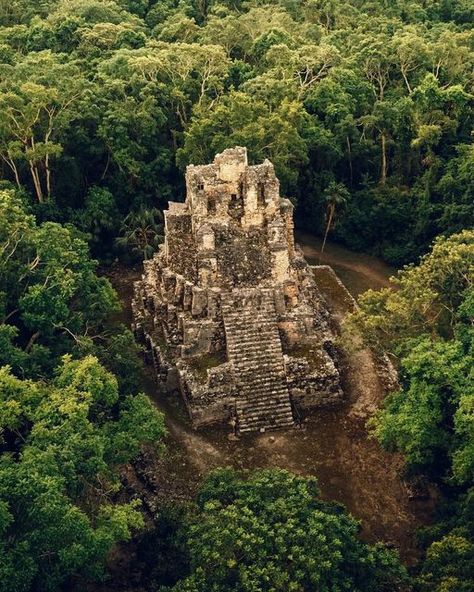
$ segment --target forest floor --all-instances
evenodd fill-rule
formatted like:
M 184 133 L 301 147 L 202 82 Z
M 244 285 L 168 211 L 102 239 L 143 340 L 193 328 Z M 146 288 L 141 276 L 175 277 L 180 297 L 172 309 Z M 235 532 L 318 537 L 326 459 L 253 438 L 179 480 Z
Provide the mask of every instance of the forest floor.
M 385 387 L 376 361 L 367 350 L 354 350 L 345 356 L 342 373 L 347 402 L 335 410 L 315 411 L 305 418 L 303 428 L 245 436 L 235 441 L 229 439 L 230 427 L 224 426 L 195 430 L 190 426 L 181 398 L 167 396 L 160 392 L 153 378 L 153 370 L 146 366 L 141 387 L 165 414 L 168 431 L 166 456 L 144 471 L 149 475 L 142 481 L 144 487 L 152 483 L 157 498 L 187 499 L 193 494 L 202 478 L 213 468 L 227 466 L 243 469 L 282 467 L 299 474 L 317 476 L 323 498 L 343 503 L 354 517 L 361 521 L 363 538 L 370 542 L 383 541 L 397 548 L 405 562 L 410 565 L 417 560 L 416 529 L 429 522 L 436 500 L 436 492 L 427 490 L 422 496 L 412 496 L 410 486 L 403 478 L 403 462 L 400 456 L 385 452 L 368 433 L 365 425 L 385 394 Z M 388 286 L 393 270 L 376 258 L 352 252 L 339 246 L 328 244 L 323 256 L 319 262 L 320 240 L 301 233 L 297 239 L 310 263 L 331 265 L 354 297 L 366 289 Z M 108 274 L 122 300 L 124 307 L 122 320 L 128 324 L 131 320 L 130 303 L 134 281 L 141 273 L 130 269 L 118 268 Z M 336 303 L 333 313 L 342 321 L 345 313 L 344 306 Z
M 376 257 L 361 253 L 356 253 L 334 243 L 327 243 L 324 251 L 320 259 L 321 239 L 307 233 L 296 232 L 296 241 L 302 249 L 308 262 L 313 265 L 330 265 L 344 284 L 354 297 L 370 288 L 377 289 L 390 286 L 389 278 L 396 273 L 396 269 L 391 267 Z

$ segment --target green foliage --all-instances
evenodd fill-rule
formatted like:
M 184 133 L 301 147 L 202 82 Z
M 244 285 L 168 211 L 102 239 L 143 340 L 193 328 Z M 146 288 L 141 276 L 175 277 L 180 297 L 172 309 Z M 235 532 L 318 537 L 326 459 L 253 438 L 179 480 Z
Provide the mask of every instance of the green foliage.
M 344 184 L 332 181 L 329 184 L 323 195 L 326 205 L 326 228 L 321 249 L 321 253 L 323 252 L 329 232 L 336 221 L 336 211 L 339 212 L 346 204 L 350 198 L 350 194 Z
M 243 476 L 229 469 L 220 469 L 211 474 L 200 489 L 197 500 L 197 506 L 187 526 L 187 545 L 190 563 L 190 575 L 169 589 L 176 591 L 193 591 L 316 590 L 386 591 L 396 589 L 407 577 L 394 554 L 380 546 L 371 547 L 358 540 L 358 524 L 343 512 L 340 506 L 320 501 L 315 479 L 301 478 L 281 470 L 266 470 Z
M 1 322 L 0 329 L 0 363 L 11 365 L 16 373 L 27 375 L 35 374 L 34 367 L 46 357 L 50 360 L 43 370 L 55 362 L 58 356 L 85 339 L 96 338 L 100 335 L 110 314 L 118 309 L 118 299 L 107 279 L 96 276 L 97 263 L 89 258 L 88 245 L 75 229 L 50 222 L 37 225 L 33 216 L 27 213 L 18 196 L 11 192 L 0 192 L 0 281 L 3 289 L 0 310 Z
M 467 322 L 471 311 L 474 274 L 474 231 L 466 230 L 449 238 L 441 236 L 434 242 L 431 252 L 422 259 L 419 265 L 406 267 L 392 280 L 395 290 L 389 289 L 378 291 L 369 290 L 360 299 L 361 311 L 352 318 L 369 342 L 377 349 L 388 350 L 394 353 L 402 353 L 410 349 L 410 339 L 426 333 L 434 337 L 452 338 L 453 328 L 458 320 L 463 324 Z
M 147 210 L 142 207 L 140 210 L 129 213 L 124 220 L 120 230 L 120 235 L 116 241 L 117 245 L 133 257 L 140 259 L 150 259 L 157 250 L 162 238 L 162 233 L 163 229 L 161 212 L 155 208 Z
M 402 383 L 373 426 L 384 445 L 404 451 L 412 471 L 422 469 L 460 489 L 459 510 L 428 539 L 429 551 L 418 584 L 423 592 L 471 589 L 472 561 L 469 489 L 474 474 L 472 366 L 472 233 L 462 230 L 474 226 L 474 156 L 472 146 L 472 4 L 466 0 L 393 1 L 281 0 L 167 0 L 151 3 L 143 0 L 0 0 L 0 363 L 11 367 L 2 371 L 2 444 L 0 460 L 0 586 L 10 590 L 57 589 L 72 573 L 98 574 L 113 541 L 127 539 L 140 520 L 135 507 L 116 505 L 116 464 L 128 461 L 156 428 L 147 398 L 133 395 L 140 365 L 131 334 L 109 322 L 119 303 L 108 281 L 98 276 L 86 240 L 95 256 L 108 260 L 116 249 L 133 259 L 150 258 L 162 234 L 161 207 L 183 194 L 182 168 L 191 162 L 203 163 L 228 146 L 247 145 L 252 162 L 271 158 L 285 192 L 296 202 L 298 221 L 312 231 L 330 233 L 352 248 L 371 251 L 398 265 L 417 260 L 440 233 L 431 254 L 399 276 L 396 291 L 368 292 L 354 321 L 374 347 L 387 349 L 401 361 Z M 191 571 L 176 589 L 255 589 L 257 585 L 285 589 L 338 588 L 383 590 L 398 569 L 385 552 L 358 543 L 354 522 L 318 500 L 309 483 L 283 475 L 242 478 L 222 474 L 206 485 L 195 514 L 201 518 L 189 527 Z M 282 519 L 283 542 L 275 539 L 271 512 L 265 509 L 267 488 L 281 492 L 267 506 Z M 239 527 L 252 533 L 242 563 L 237 547 Z M 215 563 L 204 564 L 213 551 L 208 532 L 223 549 Z M 91 354 L 118 376 L 116 380 L 98 365 Z M 64 354 L 70 354 L 57 374 L 54 370 Z M 295 542 L 302 545 L 299 556 L 289 547 Z M 256 544 L 263 532 L 268 546 Z M 224 489 L 227 478 L 237 493 Z M 314 548 L 328 559 L 321 563 Z
M 419 584 L 419 590 L 443 592 L 469 592 L 474 586 L 472 575 L 474 567 L 474 544 L 468 538 L 450 533 L 430 546 L 427 553 L 427 557 Z
M 471 483 L 474 476 L 474 453 L 472 444 L 474 389 L 474 333 L 472 326 L 474 287 L 474 232 L 465 231 L 448 239 L 440 238 L 434 243 L 432 251 L 418 265 L 403 269 L 394 281 L 397 290 L 368 291 L 361 299 L 361 310 L 351 318 L 370 343 L 378 348 L 387 349 L 401 358 L 403 389 L 392 395 L 374 423 L 375 433 L 385 446 L 403 451 L 410 467 L 429 469 L 436 476 L 444 476 L 452 462 L 452 473 L 449 469 L 447 474 L 460 483 Z
M 418 266 L 408 267 L 401 271 L 395 281 L 396 290 L 370 291 L 361 298 L 361 311 L 354 315 L 353 321 L 373 346 L 386 348 L 400 358 L 401 389 L 388 397 L 385 406 L 372 421 L 374 433 L 385 447 L 403 452 L 410 472 L 423 471 L 444 484 L 447 509 L 437 524 L 426 531 L 423 538 L 428 551 L 415 587 L 421 592 L 467 591 L 473 589 L 474 539 L 473 485 L 474 481 L 474 331 L 472 323 L 474 316 L 474 232 L 465 231 L 448 238 L 440 237 Z
M 474 476 L 474 455 L 472 435 L 473 425 L 472 406 L 474 402 L 474 392 L 473 388 L 474 348 L 466 351 L 460 341 L 433 340 L 428 337 L 419 338 L 417 345 L 411 344 L 411 351 L 403 358 L 401 366 L 404 381 L 407 385 L 406 389 L 393 395 L 375 423 L 375 433 L 383 445 L 403 451 L 407 462 L 411 467 L 421 468 L 432 467 L 438 472 L 444 470 L 450 453 L 454 456 L 453 475 L 460 482 L 470 482 Z M 454 431 L 447 429 L 454 422 Z
M 105 242 L 117 234 L 118 227 L 119 212 L 113 196 L 109 190 L 98 187 L 91 187 L 86 195 L 83 208 L 77 211 L 75 223 L 81 230 L 90 233 L 93 245 L 98 249 L 103 247 Z
M 120 488 L 118 477 L 119 464 L 130 461 L 145 443 L 159 444 L 164 432 L 163 419 L 143 395 L 120 398 L 116 379 L 91 356 L 75 361 L 66 356 L 50 383 L 25 381 L 14 377 L 8 367 L 0 368 L 0 550 L 1 590 L 55 590 L 71 576 L 76 574 L 96 578 L 102 576 L 107 555 L 116 542 L 130 539 L 133 531 L 143 526 L 138 502 L 118 504 L 113 501 Z
M 132 331 L 121 325 L 115 326 L 112 322 L 112 326 L 107 327 L 106 339 L 93 339 L 87 338 L 81 340 L 77 347 L 77 354 L 81 357 L 88 355 L 96 356 L 105 367 L 114 374 L 118 381 L 119 389 L 122 394 L 133 394 L 136 390 L 136 385 L 140 383 L 141 377 L 141 373 L 143 370 L 142 351 L 135 338 Z
M 67 0 L 61 1 L 0 0 L 0 54 L 2 58 L 0 93 L 0 154 L 5 178 L 28 191 L 33 202 L 52 204 L 42 210 L 45 219 L 72 221 L 90 234 L 94 251 L 109 256 L 122 221 L 131 212 L 163 206 L 172 194 L 182 193 L 182 169 L 187 163 L 209 161 L 217 151 L 234 144 L 247 144 L 252 159 L 271 158 L 285 189 L 298 205 L 297 216 L 304 227 L 324 233 L 325 193 L 332 182 L 346 186 L 352 197 L 339 216 L 334 235 L 349 246 L 372 251 L 397 264 L 415 260 L 438 233 L 452 234 L 474 223 L 471 135 L 472 123 L 472 11 L 467 0 L 417 2 L 303 1 L 219 1 Z
M 68 62 L 60 55 L 46 51 L 29 54 L 22 59 L 17 59 L 14 66 L 3 66 L 6 70 L 0 90 L 0 105 L 1 109 L 0 128 L 0 156 L 10 169 L 19 188 L 24 176 L 28 175 L 34 188 L 36 198 L 40 203 L 52 196 L 51 163 L 62 155 L 65 130 L 69 128 L 75 116 L 74 108 L 85 89 L 85 82 L 80 70 L 74 62 Z
M 144 446 L 160 447 L 164 431 L 163 419 L 146 396 L 135 393 L 140 365 L 137 348 L 129 331 L 109 326 L 109 316 L 118 310 L 118 299 L 109 282 L 96 274 L 97 263 L 90 259 L 87 242 L 75 227 L 54 222 L 37 223 L 34 216 L 29 213 L 21 195 L 12 191 L 0 191 L 0 455 L 0 590 L 35 590 L 56 591 L 73 577 L 102 579 L 108 554 L 119 541 L 126 541 L 144 524 L 139 502 L 121 498 L 119 467 L 136 457 Z M 90 191 L 81 220 L 90 230 L 103 231 L 112 218 L 98 222 L 104 204 L 114 205 L 107 190 Z M 107 366 L 117 372 L 119 380 L 99 363 L 97 358 L 86 353 L 97 354 Z M 37 379 L 49 375 L 49 380 Z
M 474 583 L 473 575 L 474 559 L 474 488 L 470 487 L 466 492 L 461 494 L 457 499 L 452 497 L 444 502 L 441 506 L 438 513 L 438 521 L 432 526 L 424 528 L 421 534 L 421 539 L 427 547 L 427 556 L 420 573 L 415 583 L 415 592 L 441 592 L 445 590 L 466 592 L 473 589 Z
M 186 133 L 184 147 L 177 155 L 180 162 L 206 163 L 213 159 L 213 155 L 229 147 L 237 145 L 247 146 L 252 161 L 259 162 L 265 157 L 269 157 L 275 166 L 285 188 L 294 187 L 299 164 L 307 162 L 304 135 L 304 124 L 309 122 L 304 112 L 297 103 L 284 100 L 278 108 L 272 110 L 262 101 L 257 101 L 248 95 L 240 92 L 234 92 L 219 102 L 214 110 L 202 108 Z

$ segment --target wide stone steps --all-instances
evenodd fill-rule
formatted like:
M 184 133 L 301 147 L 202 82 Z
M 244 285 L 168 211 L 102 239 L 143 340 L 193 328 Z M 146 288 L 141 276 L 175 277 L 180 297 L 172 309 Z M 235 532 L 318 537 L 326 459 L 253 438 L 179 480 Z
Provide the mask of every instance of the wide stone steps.
M 253 334 L 248 331 L 236 330 L 233 336 L 235 340 L 239 339 L 241 342 L 249 344 L 249 345 L 254 344 L 261 343 L 262 339 L 271 338 L 275 333 L 278 329 L 275 327 L 268 327 L 267 329 L 260 331 L 255 331 Z M 247 321 L 250 323 L 253 321 Z
M 239 432 L 244 433 L 254 431 L 258 431 L 262 429 L 266 430 L 290 427 L 294 426 L 294 420 L 291 412 L 279 414 L 273 418 L 269 418 L 267 414 L 251 414 L 241 411 L 241 417 L 239 421 Z
M 250 401 L 243 398 L 237 402 L 237 409 L 246 412 L 247 416 L 258 415 L 262 415 L 262 413 L 265 417 L 268 410 L 268 405 L 272 406 L 273 411 L 278 411 L 284 414 L 292 415 L 291 408 L 288 407 L 288 402 L 283 399 L 275 399 L 269 398 L 263 401 Z
M 250 386 L 255 383 L 267 384 L 276 384 L 274 379 L 278 378 L 283 385 L 285 384 L 285 376 L 283 368 L 278 364 L 267 363 L 263 366 L 255 362 L 255 366 L 251 367 L 244 367 L 234 366 L 234 371 L 239 372 L 239 377 L 245 378 L 246 384 Z M 271 375 L 271 380 L 269 377 Z
M 240 401 L 241 399 L 241 406 L 247 408 L 256 408 L 258 407 L 265 408 L 265 406 L 275 406 L 281 403 L 288 404 L 287 398 L 283 392 L 271 391 L 261 392 L 259 397 L 254 396 L 252 397 L 247 397 L 245 392 L 241 394 Z
M 235 369 L 244 372 L 250 372 L 254 371 L 256 367 L 260 369 L 263 365 L 267 365 L 271 366 L 274 371 L 281 370 L 282 372 L 283 368 L 282 367 L 275 358 L 280 352 L 276 351 L 265 355 L 256 355 L 254 356 L 247 352 L 243 360 L 239 361 L 239 363 L 234 366 Z
M 281 352 L 281 347 L 276 346 L 268 346 L 264 349 L 260 346 L 256 344 L 250 345 L 246 345 L 242 343 L 240 347 L 237 345 L 232 345 L 228 347 L 228 351 L 237 355 L 241 355 L 243 357 L 252 357 L 252 359 L 256 359 L 257 357 L 266 358 L 270 358 L 276 355 Z
M 279 364 L 273 364 L 272 357 L 273 353 L 269 355 L 260 355 L 256 356 L 246 355 L 244 357 L 243 364 L 239 368 L 243 369 L 243 367 L 248 368 L 249 364 L 256 364 L 260 367 L 263 365 L 271 365 L 275 369 L 280 368 Z
M 271 322 L 258 320 L 251 316 L 247 318 L 242 319 L 241 316 L 234 321 L 231 321 L 235 324 L 234 329 L 236 335 L 244 334 L 247 335 L 252 336 L 252 335 L 256 336 L 262 332 L 269 332 L 275 330 L 275 324 Z M 246 326 L 250 320 L 256 325 L 251 327 Z
M 252 379 L 242 388 L 241 392 L 247 396 L 247 398 L 261 398 L 261 395 L 269 393 L 278 394 L 282 393 L 284 394 L 288 393 L 284 386 L 278 386 L 273 383 L 266 382 L 256 379 Z
M 262 309 L 258 311 L 235 311 L 234 307 L 232 309 L 223 307 L 223 311 L 227 317 L 238 322 L 238 321 L 251 319 L 257 322 L 263 322 L 261 323 L 271 322 L 267 315 L 273 313 L 270 307 Z
M 281 409 L 286 413 L 288 409 L 286 401 L 280 401 L 273 399 L 269 399 L 264 401 L 249 401 L 247 402 L 243 401 L 239 402 L 238 408 L 245 411 L 249 412 L 250 414 L 254 413 L 257 414 L 266 409 L 267 406 L 271 404 L 274 409 Z
M 242 337 L 238 335 L 233 335 L 232 339 L 228 345 L 228 349 L 241 352 L 244 350 L 254 353 L 261 353 L 281 351 L 281 342 L 274 342 L 275 335 L 278 335 L 278 330 L 276 329 L 270 333 L 262 333 L 257 336 L 251 337 L 244 335 Z
M 254 336 L 249 336 L 248 334 L 234 335 L 233 340 L 235 344 L 240 350 L 245 347 L 252 349 L 258 349 L 258 351 L 263 351 L 280 349 L 281 345 L 273 342 L 273 338 L 277 330 L 269 332 L 263 332 Z M 262 342 L 267 346 L 262 348 Z M 231 344 L 231 349 L 235 345 Z
M 288 388 L 286 380 L 281 340 L 278 329 L 272 289 L 246 289 L 234 291 L 222 297 L 222 310 L 226 335 L 228 358 L 232 365 L 236 382 L 239 388 L 239 393 L 236 403 L 237 427 L 240 432 L 245 432 L 280 428 L 292 426 L 294 422 Z

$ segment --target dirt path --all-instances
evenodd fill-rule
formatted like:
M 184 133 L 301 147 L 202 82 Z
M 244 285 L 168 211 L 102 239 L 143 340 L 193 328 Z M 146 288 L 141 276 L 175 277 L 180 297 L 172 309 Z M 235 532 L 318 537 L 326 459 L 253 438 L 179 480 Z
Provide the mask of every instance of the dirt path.
M 376 257 L 360 253 L 352 252 L 339 245 L 327 243 L 322 256 L 320 258 L 321 239 L 306 233 L 297 233 L 296 237 L 297 243 L 301 246 L 307 260 L 311 265 L 330 265 L 353 295 L 355 296 L 370 288 L 377 289 L 390 286 L 389 278 L 397 271 Z
M 350 338 L 346 333 L 344 340 L 345 348 L 344 388 L 347 398 L 347 413 L 348 417 L 365 421 L 375 414 L 386 392 L 396 385 L 396 373 L 388 359 L 377 360 L 370 349 L 364 347 L 361 337 L 353 334 Z M 342 333 L 347 316 L 357 308 L 356 300 L 347 290 L 335 273 L 329 265 L 313 266 L 313 272 L 319 288 L 325 299 L 334 319 L 338 326 L 338 331 Z
M 169 459 L 157 471 L 171 471 L 159 478 L 176 480 L 175 489 L 183 489 L 183 495 L 190 495 L 207 472 L 219 466 L 231 466 L 238 468 L 282 467 L 304 475 L 315 475 L 318 479 L 323 497 L 343 503 L 353 515 L 361 521 L 363 537 L 372 542 L 380 540 L 396 545 L 406 563 L 412 563 L 418 558 L 414 535 L 417 528 L 428 521 L 433 505 L 432 501 L 410 501 L 407 489 L 401 477 L 403 464 L 400 457 L 386 453 L 368 435 L 364 426 L 366 417 L 373 413 L 383 395 L 383 388 L 375 361 L 367 350 L 346 356 L 343 372 L 344 389 L 348 394 L 348 403 L 335 411 L 317 411 L 305 420 L 304 429 L 299 429 L 248 436 L 237 441 L 228 441 L 228 426 L 192 430 L 179 397 L 168 397 L 160 393 L 152 378 L 152 369 L 146 368 L 142 387 L 165 413 L 169 432 L 168 441 Z M 323 263 L 331 263 L 354 297 L 369 287 L 377 288 L 389 285 L 388 277 L 395 271 L 374 258 L 350 252 L 341 247 L 328 244 Z M 129 306 L 133 281 L 140 273 L 128 270 L 118 270 L 111 278 L 124 303 L 123 321 L 130 322 Z M 319 257 L 318 240 L 301 234 L 298 239 L 309 261 L 316 264 Z M 337 316 L 341 319 L 349 302 L 338 304 Z

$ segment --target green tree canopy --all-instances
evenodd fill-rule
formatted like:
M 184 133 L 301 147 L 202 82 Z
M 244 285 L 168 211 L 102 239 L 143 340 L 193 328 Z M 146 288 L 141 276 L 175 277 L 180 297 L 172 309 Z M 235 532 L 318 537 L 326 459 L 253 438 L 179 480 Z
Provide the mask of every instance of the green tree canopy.
M 216 470 L 205 482 L 198 493 L 196 512 L 188 526 L 187 544 L 190 560 L 190 575 L 175 585 L 172 591 L 242 591 L 266 590 L 278 591 L 343 590 L 375 592 L 394 590 L 405 580 L 405 572 L 398 562 L 396 555 L 382 546 L 370 546 L 358 540 L 358 523 L 346 514 L 340 506 L 323 502 L 320 498 L 315 479 L 298 477 L 282 470 L 265 470 L 243 475 L 228 469 Z
M 133 531 L 144 525 L 138 502 L 116 503 L 120 487 L 118 473 L 120 465 L 134 458 L 144 444 L 159 445 L 164 432 L 163 419 L 143 394 L 120 398 L 116 379 L 91 356 L 75 362 L 66 356 L 51 382 L 24 381 L 14 377 L 8 367 L 0 368 L 0 590 L 55 590 L 71 576 L 81 574 L 85 577 L 98 577 L 102 574 L 107 554 L 116 542 L 130 539 Z
M 0 195 L 0 277 L 2 289 L 0 293 L 0 344 L 0 363 L 11 364 L 16 372 L 29 374 L 36 363 L 52 365 L 59 355 L 75 344 L 80 345 L 82 340 L 97 338 L 104 330 L 104 324 L 111 313 L 118 309 L 117 297 L 108 280 L 96 274 L 97 263 L 90 258 L 87 243 L 76 229 L 49 222 L 38 225 L 32 215 L 28 214 L 19 197 L 13 192 L 2 191 Z
M 474 543 L 473 498 L 474 464 L 474 232 L 464 231 L 449 238 L 441 237 L 434 243 L 432 251 L 424 257 L 418 266 L 411 266 L 400 272 L 394 282 L 396 290 L 369 291 L 361 298 L 361 310 L 355 314 L 353 320 L 371 344 L 378 348 L 386 348 L 398 357 L 401 373 L 401 388 L 386 399 L 384 407 L 372 421 L 372 428 L 381 443 L 388 449 L 401 451 L 405 456 L 410 473 L 421 471 L 442 483 L 447 497 L 439 523 L 427 530 L 423 538 L 428 551 L 416 585 L 421 592 L 467 591 L 473 588 Z

